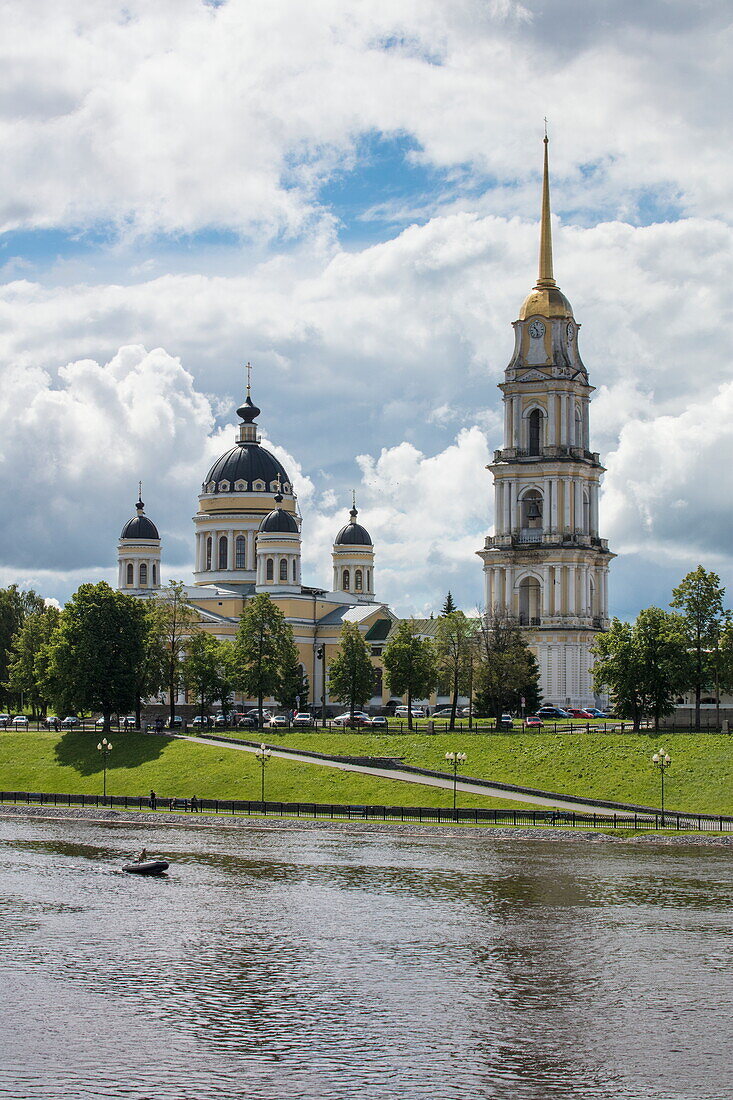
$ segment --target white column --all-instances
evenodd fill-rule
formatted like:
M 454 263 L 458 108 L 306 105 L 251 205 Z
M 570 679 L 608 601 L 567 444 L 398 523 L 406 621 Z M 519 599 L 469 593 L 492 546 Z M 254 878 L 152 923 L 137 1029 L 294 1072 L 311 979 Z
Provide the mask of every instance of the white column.
M 587 397 L 582 401 L 583 419 L 583 444 L 586 450 L 590 452 L 589 423 L 590 402 Z
M 486 572 L 486 610 L 490 615 L 494 604 L 494 577 L 495 571 L 493 567 L 489 567 Z
M 574 526 L 577 531 L 582 531 L 583 527 L 583 482 L 578 478 L 575 483 L 575 522 Z
M 564 477 L 563 482 L 564 506 L 563 510 L 564 514 L 563 528 L 565 532 L 570 532 L 570 498 L 572 482 L 569 477 Z
M 506 600 L 505 601 L 507 610 L 510 614 L 514 613 L 513 597 L 514 595 L 514 569 L 512 565 L 506 565 L 505 570 Z
M 563 393 L 564 410 L 565 434 L 564 443 L 569 447 L 572 443 L 573 427 L 572 404 L 572 395 L 568 393 Z
M 495 511 L 494 522 L 495 533 L 499 535 L 503 533 L 502 482 L 496 479 L 494 487 L 495 491 L 494 513 Z
M 504 479 L 503 483 L 504 495 L 502 515 L 503 521 L 503 534 L 510 534 L 511 526 L 511 484 L 509 479 Z
M 578 610 L 577 605 L 577 567 L 574 565 L 568 565 L 568 613 L 571 615 L 576 615 Z
M 548 408 L 548 433 L 546 442 L 554 446 L 557 442 L 556 403 L 554 392 L 550 392 L 547 396 Z
M 512 399 L 513 409 L 512 415 L 513 437 L 513 446 L 517 448 L 520 446 L 520 437 L 521 417 L 520 413 L 521 399 L 519 395 L 515 395 Z
M 550 607 L 550 599 L 551 591 L 550 566 L 546 563 L 542 568 L 543 579 L 542 592 L 542 596 L 541 615 L 543 620 L 551 614 Z
M 195 571 L 199 572 L 201 568 L 202 544 L 202 539 L 201 532 L 197 530 L 195 540 Z
M 511 446 L 511 400 L 504 396 L 504 447 L 508 447 Z
M 598 500 L 599 488 L 598 483 L 592 483 L 590 487 L 590 533 L 594 536 L 598 537 Z

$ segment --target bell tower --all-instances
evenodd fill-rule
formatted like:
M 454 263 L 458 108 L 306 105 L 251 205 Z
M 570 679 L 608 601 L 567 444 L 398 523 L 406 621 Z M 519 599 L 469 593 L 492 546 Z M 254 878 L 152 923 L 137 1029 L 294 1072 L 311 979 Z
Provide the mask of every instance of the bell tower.
M 594 705 L 590 649 L 598 632 L 608 627 L 608 570 L 613 555 L 599 533 L 599 487 L 604 469 L 597 453 L 590 451 L 589 406 L 593 390 L 578 349 L 578 326 L 569 302 L 555 282 L 553 266 L 547 138 L 545 134 L 538 280 L 522 305 L 514 329 L 514 350 L 501 385 L 504 408 L 504 444 L 491 463 L 495 497 L 495 533 L 486 538 L 484 549 L 478 552 L 484 563 L 486 610 L 512 614 L 527 631 L 527 640 L 538 659 L 545 702 L 582 707 Z

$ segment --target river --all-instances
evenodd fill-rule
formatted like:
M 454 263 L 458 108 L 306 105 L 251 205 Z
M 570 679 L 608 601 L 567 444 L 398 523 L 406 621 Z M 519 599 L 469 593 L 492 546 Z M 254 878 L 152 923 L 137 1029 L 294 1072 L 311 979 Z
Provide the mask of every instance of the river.
M 451 837 L 364 831 L 197 828 L 0 819 L 0 1098 L 81 1098 L 299 1100 L 476 1100 L 723 1100 L 733 1094 L 733 892 L 730 849 L 591 841 L 494 839 L 467 831 Z M 140 879 L 116 870 L 141 844 L 173 864 L 166 879 Z

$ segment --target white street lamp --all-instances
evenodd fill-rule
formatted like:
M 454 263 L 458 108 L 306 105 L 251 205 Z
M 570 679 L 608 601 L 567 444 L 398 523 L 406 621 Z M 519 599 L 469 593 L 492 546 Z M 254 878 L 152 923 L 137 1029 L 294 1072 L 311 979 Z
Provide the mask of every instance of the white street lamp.
M 104 737 L 101 742 L 97 744 L 97 749 L 102 753 L 103 763 L 103 799 L 106 799 L 106 781 L 107 759 L 109 753 L 113 747 L 111 743 Z
M 265 797 L 265 767 L 272 754 L 265 744 L 261 744 L 260 749 L 255 752 L 256 758 L 260 761 L 261 767 L 261 800 L 264 809 Z
M 659 769 L 661 782 L 661 824 L 663 829 L 665 824 L 664 813 L 664 778 L 666 769 L 671 765 L 671 759 L 664 749 L 660 749 L 658 752 L 654 753 L 651 759 L 654 766 Z
M 466 763 L 467 757 L 466 753 L 458 752 L 446 752 L 445 758 L 453 768 L 453 807 L 454 817 L 456 816 L 457 802 L 457 771 L 459 767 Z

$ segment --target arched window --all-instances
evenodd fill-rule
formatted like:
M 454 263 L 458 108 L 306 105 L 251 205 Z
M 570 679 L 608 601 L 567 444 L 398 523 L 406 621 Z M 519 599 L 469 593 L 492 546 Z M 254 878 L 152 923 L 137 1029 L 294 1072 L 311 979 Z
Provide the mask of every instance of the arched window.
M 519 585 L 519 617 L 520 625 L 535 626 L 540 624 L 541 604 L 541 588 L 538 580 L 532 577 L 525 577 Z
M 372 573 L 371 569 L 367 569 L 367 591 L 371 593 L 372 587 L 372 582 L 371 573 Z
M 344 591 L 348 591 L 350 587 L 350 573 L 348 569 L 344 569 L 343 574 L 343 582 L 342 586 Z
M 543 501 L 541 493 L 538 490 L 530 489 L 521 497 L 521 526 L 523 530 L 541 529 L 543 525 L 542 519 L 543 513 Z
M 266 561 L 266 581 L 273 581 L 274 577 L 274 563 L 272 558 L 268 558 Z
M 236 537 L 235 548 L 235 569 L 246 569 L 246 541 L 244 536 L 240 535 Z
M 219 537 L 218 552 L 218 568 L 221 570 L 226 570 L 228 561 L 228 540 L 227 536 L 223 535 Z
M 211 570 L 212 566 L 212 538 L 210 535 L 206 540 L 206 570 Z
M 127 579 L 126 581 L 127 585 L 132 586 L 134 583 L 134 571 L 132 563 L 128 563 L 126 571 L 126 575 Z
M 281 582 L 287 582 L 288 577 L 287 568 L 287 558 L 281 558 L 279 565 L 279 578 Z
M 141 587 L 147 586 L 148 573 L 147 570 L 147 563 L 141 563 L 139 567 L 139 582 Z
M 362 591 L 363 581 L 363 577 L 362 570 L 358 569 L 355 572 L 355 589 L 358 593 Z
M 292 567 L 292 577 L 293 583 L 297 583 L 297 562 L 295 558 L 293 558 Z
M 157 567 L 156 563 L 153 563 L 152 568 L 152 582 L 153 586 L 157 585 Z
M 528 431 L 529 435 L 528 444 L 528 453 L 531 455 L 538 455 L 541 453 L 542 439 L 542 424 L 543 416 L 542 411 L 538 409 L 533 409 L 528 418 Z

